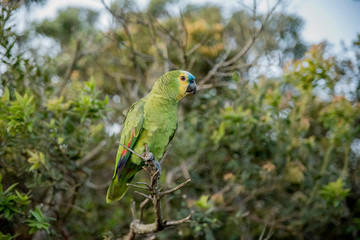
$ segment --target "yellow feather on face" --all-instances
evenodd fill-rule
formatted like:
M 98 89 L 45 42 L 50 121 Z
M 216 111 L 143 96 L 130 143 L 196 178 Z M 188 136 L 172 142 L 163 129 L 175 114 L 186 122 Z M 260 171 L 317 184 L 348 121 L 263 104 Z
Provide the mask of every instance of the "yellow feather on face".
M 187 74 L 186 74 L 182 72 L 181 72 L 179 76 L 178 77 L 178 81 L 180 82 L 179 91 L 179 95 L 177 96 L 177 100 L 179 100 L 186 96 L 187 95 L 186 91 L 188 86 L 188 78 Z M 185 80 L 181 80 L 182 75 L 184 78 L 185 76 Z

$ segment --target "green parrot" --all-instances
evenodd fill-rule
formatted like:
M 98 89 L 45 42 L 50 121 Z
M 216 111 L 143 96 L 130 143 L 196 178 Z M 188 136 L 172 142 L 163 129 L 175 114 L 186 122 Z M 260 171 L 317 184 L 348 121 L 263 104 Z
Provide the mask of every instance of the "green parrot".
M 161 159 L 167 146 L 172 139 L 177 128 L 177 109 L 178 101 L 189 94 L 195 94 L 196 88 L 195 77 L 190 73 L 186 71 L 177 70 L 166 73 L 158 79 L 157 79 L 150 93 L 132 105 L 124 121 L 121 135 L 120 142 L 136 152 L 140 154 L 145 153 L 145 145 L 147 145 L 149 150 L 157 160 Z M 125 194 L 128 188 L 127 183 L 130 183 L 137 172 L 141 170 L 143 165 L 143 160 L 120 145 L 117 154 L 114 174 L 107 192 L 106 201 L 109 202 L 120 200 Z

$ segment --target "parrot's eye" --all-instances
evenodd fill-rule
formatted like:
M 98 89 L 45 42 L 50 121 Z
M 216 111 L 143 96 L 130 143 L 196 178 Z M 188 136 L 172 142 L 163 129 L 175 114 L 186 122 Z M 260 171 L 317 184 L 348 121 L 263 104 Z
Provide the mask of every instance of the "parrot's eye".
M 185 76 L 181 76 L 180 79 L 180 80 L 185 81 L 186 80 Z

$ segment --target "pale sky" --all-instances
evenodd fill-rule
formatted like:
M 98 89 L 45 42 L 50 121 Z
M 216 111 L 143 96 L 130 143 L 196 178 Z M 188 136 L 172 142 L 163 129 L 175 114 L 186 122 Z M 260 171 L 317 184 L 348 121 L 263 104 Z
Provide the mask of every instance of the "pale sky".
M 288 12 L 295 13 L 305 19 L 305 23 L 302 35 L 308 43 L 316 43 L 327 40 L 338 48 L 342 39 L 348 47 L 356 37 L 357 33 L 360 33 L 360 0 L 288 0 Z M 109 22 L 109 18 L 100 0 L 49 0 L 45 6 L 34 9 L 26 13 L 24 10 L 22 14 L 26 14 L 25 18 L 27 22 L 44 18 L 55 18 L 57 10 L 70 6 L 87 7 L 96 10 L 101 10 L 103 13 L 99 25 L 106 26 Z M 195 1 L 187 0 L 182 0 L 181 3 L 197 3 L 210 2 L 224 7 L 228 10 L 239 8 L 239 1 L 245 2 L 252 1 L 248 0 L 199 0 Z M 147 5 L 150 0 L 138 0 L 138 4 L 141 8 Z M 273 0 L 258 0 L 265 5 Z M 112 0 L 105 0 L 106 3 Z
M 350 44 L 356 37 L 358 32 L 360 34 L 360 0 L 297 0 L 290 3 L 289 12 L 296 13 L 306 20 L 303 32 L 303 37 L 310 42 L 318 42 L 323 40 L 327 40 L 334 44 L 339 44 L 341 40 L 344 40 L 346 44 Z

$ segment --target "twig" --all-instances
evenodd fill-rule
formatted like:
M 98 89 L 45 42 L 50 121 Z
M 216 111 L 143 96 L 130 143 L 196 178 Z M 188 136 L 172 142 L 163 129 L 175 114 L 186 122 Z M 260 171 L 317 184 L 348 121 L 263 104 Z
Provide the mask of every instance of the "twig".
M 62 92 L 66 86 L 70 78 L 72 73 L 74 70 L 77 63 L 83 55 L 83 54 L 80 53 L 81 49 L 81 40 L 79 39 L 77 39 L 75 52 L 74 53 L 71 63 L 68 67 L 65 74 L 64 78 L 54 95 L 57 97 L 61 96 Z
M 132 219 L 135 220 L 136 220 L 136 212 L 135 201 L 133 200 L 131 205 L 131 209 Z
M 122 26 L 127 37 L 129 43 L 129 47 L 131 54 L 130 58 L 135 69 L 142 82 L 146 82 L 146 80 L 143 72 L 139 64 L 138 59 L 137 57 L 138 53 L 135 49 L 135 47 L 132 35 L 128 25 L 128 19 L 124 16 L 123 11 L 122 9 L 120 14 L 115 13 L 110 7 L 105 4 L 104 0 L 101 0 L 102 3 L 107 10 Z
M 206 33 L 202 39 L 201 39 L 199 43 L 198 43 L 194 46 L 188 51 L 186 52 L 186 56 L 189 57 L 201 47 L 208 39 L 209 33 Z
M 193 213 L 190 214 L 185 218 L 179 220 L 166 222 L 166 226 L 168 227 L 170 226 L 174 226 L 187 222 L 191 222 L 192 220 Z
M 168 150 L 170 146 L 168 146 L 165 151 L 159 162 L 161 164 L 162 164 L 167 155 L 169 151 Z
M 136 193 L 150 200 L 153 200 L 153 198 L 143 193 L 138 191 L 133 191 Z
M 136 187 L 137 188 L 149 190 L 147 189 L 149 188 L 141 186 L 129 183 L 127 183 L 127 186 Z
M 119 143 L 120 145 L 126 149 L 140 158 L 144 160 L 146 160 L 146 158 L 139 154 L 134 151 L 120 142 Z
M 190 181 L 191 183 L 191 179 L 190 179 L 186 180 L 186 181 L 171 189 L 163 192 L 159 194 L 159 197 L 162 198 L 164 196 L 168 195 L 181 188 L 188 184 Z
M 216 63 L 204 78 L 198 84 L 200 87 L 206 83 L 212 78 L 217 75 L 219 74 L 218 70 L 224 68 L 224 67 L 228 67 L 235 63 L 242 57 L 246 54 L 253 45 L 255 41 L 258 37 L 260 33 L 261 33 L 268 22 L 271 16 L 275 10 L 282 1 L 283 0 L 277 0 L 277 1 L 265 16 L 265 17 L 261 23 L 261 25 L 258 29 L 254 29 L 253 33 L 250 37 L 247 42 L 241 50 L 234 56 L 231 59 L 227 60 L 228 55 L 229 56 L 232 49 L 228 48 L 224 54 L 220 59 L 218 63 Z M 256 14 L 256 1 L 254 1 L 254 5 L 253 14 Z M 255 16 L 252 17 L 255 18 Z
M 140 215 L 138 220 L 136 217 L 136 213 L 134 202 L 131 207 L 132 215 L 133 219 L 130 225 L 130 229 L 127 235 L 122 239 L 126 240 L 130 240 L 134 239 L 136 235 L 139 235 L 153 233 L 160 231 L 168 227 L 174 226 L 191 221 L 193 213 L 184 218 L 179 220 L 169 221 L 164 220 L 162 215 L 161 206 L 161 198 L 168 195 L 181 188 L 188 184 L 191 180 L 189 179 L 175 187 L 169 190 L 161 192 L 158 187 L 159 175 L 159 169 L 157 169 L 157 165 L 154 158 L 148 158 L 153 155 L 148 151 L 147 146 L 145 146 L 146 150 L 144 154 L 147 158 L 140 155 L 132 151 L 135 154 L 143 159 L 146 159 L 144 169 L 151 177 L 150 181 L 150 185 L 146 183 L 142 182 L 136 183 L 138 184 L 145 185 L 149 191 L 149 195 L 141 192 L 136 191 L 134 192 L 146 198 L 142 201 L 140 205 Z M 150 224 L 146 224 L 142 223 L 143 219 L 143 211 L 146 204 L 151 201 L 152 202 L 153 208 L 153 212 L 155 216 L 155 221 Z M 130 186 L 139 187 L 144 189 L 146 188 L 137 185 L 131 184 L 127 184 Z
M 85 185 L 90 188 L 93 189 L 97 190 L 101 190 L 107 188 L 108 188 L 108 187 L 111 182 L 111 181 L 106 182 L 98 185 L 93 183 L 89 180 L 85 182 Z
M 141 223 L 143 220 L 143 212 L 144 208 L 150 200 L 150 199 L 147 198 L 142 201 L 144 202 L 141 202 L 140 207 L 140 215 L 139 219 Z
M 213 67 L 208 73 L 199 83 L 200 87 L 202 85 L 211 79 L 217 72 L 219 68 L 223 66 L 228 56 L 229 56 L 232 49 L 230 48 L 228 48 L 222 57 L 221 57 L 219 62 L 213 66 Z
M 78 167 L 85 165 L 92 160 L 103 150 L 104 146 L 106 146 L 108 142 L 107 140 L 102 140 L 100 143 L 95 146 L 92 150 L 76 163 Z
M 148 190 L 152 189 L 151 188 L 150 185 L 146 184 L 148 183 L 142 182 L 137 182 L 136 184 L 144 185 L 147 186 Z

